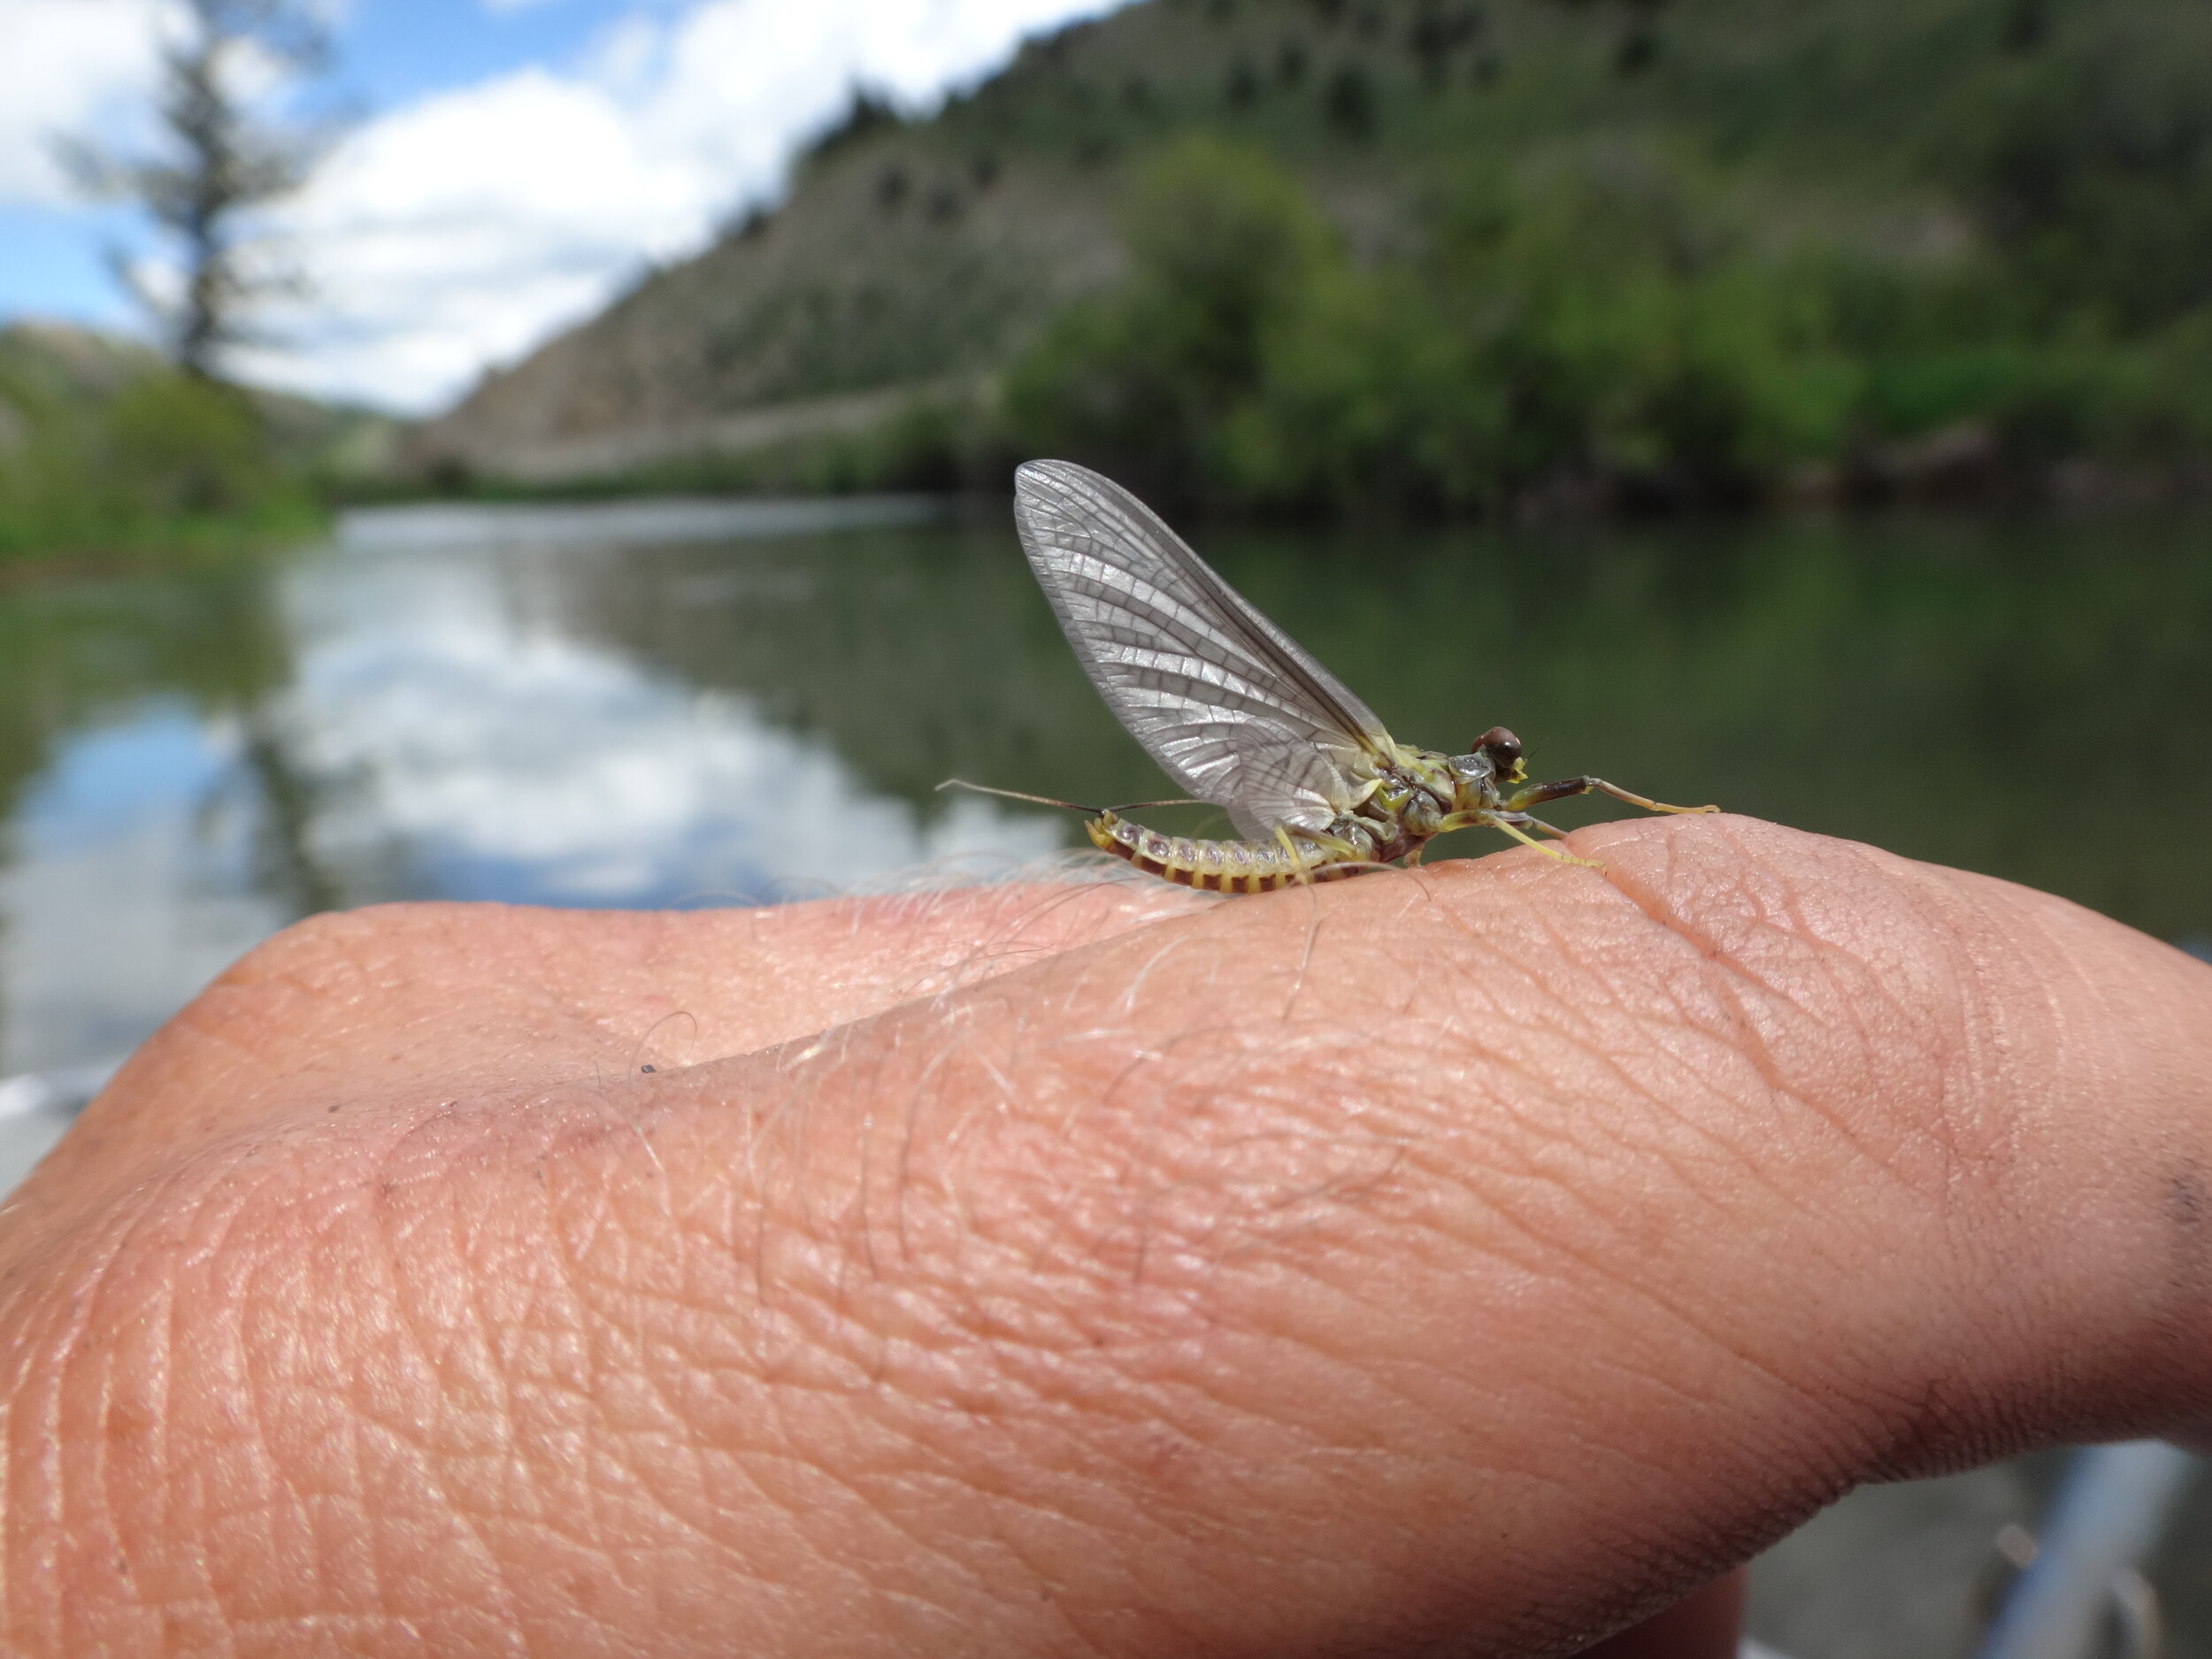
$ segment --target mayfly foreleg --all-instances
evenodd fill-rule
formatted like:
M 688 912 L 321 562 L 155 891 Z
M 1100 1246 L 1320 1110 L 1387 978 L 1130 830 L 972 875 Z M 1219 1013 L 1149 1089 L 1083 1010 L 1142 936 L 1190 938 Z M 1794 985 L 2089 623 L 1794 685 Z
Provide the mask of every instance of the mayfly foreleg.
M 1686 807 L 1661 803 L 1636 794 L 1593 775 L 1527 786 L 1506 799 L 1503 804 L 1507 810 L 1519 812 L 1533 805 L 1594 792 L 1601 793 L 1624 803 L 1656 813 L 1694 814 L 1715 812 L 1720 809 L 1713 805 Z

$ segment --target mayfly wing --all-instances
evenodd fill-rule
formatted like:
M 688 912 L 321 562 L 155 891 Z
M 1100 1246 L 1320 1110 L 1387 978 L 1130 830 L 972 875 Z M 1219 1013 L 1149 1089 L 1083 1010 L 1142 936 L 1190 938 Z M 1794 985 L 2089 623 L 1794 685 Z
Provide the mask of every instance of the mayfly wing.
M 1281 826 L 1320 831 L 1350 804 L 1356 793 L 1351 773 L 1363 756 L 1387 757 L 1393 743 L 1370 709 L 1203 563 L 1156 514 L 1112 480 L 1071 463 L 1037 460 L 1018 469 L 1016 517 L 1027 557 L 1079 661 L 1110 709 L 1167 773 L 1195 797 L 1224 807 L 1244 836 L 1264 839 Z

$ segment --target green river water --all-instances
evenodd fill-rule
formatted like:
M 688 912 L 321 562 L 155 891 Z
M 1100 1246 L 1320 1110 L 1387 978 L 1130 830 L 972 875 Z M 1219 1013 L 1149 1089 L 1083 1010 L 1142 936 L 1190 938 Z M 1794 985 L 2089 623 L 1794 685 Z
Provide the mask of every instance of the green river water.
M 1059 637 L 1003 520 L 945 518 L 923 503 L 869 503 L 781 509 L 419 510 L 361 516 L 325 548 L 173 574 L 45 573 L 0 588 L 0 1073 L 88 1061 L 125 1050 L 234 954 L 307 910 L 415 895 L 618 905 L 747 902 L 1009 867 L 1076 841 L 1071 818 L 933 793 L 949 774 L 1093 802 L 1158 794 L 1162 781 L 1099 703 Z M 1493 722 L 1517 730 L 1538 776 L 1594 771 L 1661 797 L 1741 810 L 2048 887 L 2170 939 L 2212 936 L 2212 522 L 2162 517 L 2091 520 L 1793 522 L 1547 533 L 1223 533 L 1197 538 L 1221 569 L 1414 742 L 1457 749 Z

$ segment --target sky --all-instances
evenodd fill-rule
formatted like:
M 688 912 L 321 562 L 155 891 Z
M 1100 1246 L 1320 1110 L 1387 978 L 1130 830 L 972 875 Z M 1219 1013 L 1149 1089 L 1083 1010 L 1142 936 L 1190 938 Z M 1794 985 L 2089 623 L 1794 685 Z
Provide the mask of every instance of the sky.
M 1111 9 L 1119 0 L 316 0 L 333 18 L 336 58 L 321 83 L 290 96 L 349 112 L 351 123 L 306 188 L 271 217 L 283 261 L 305 280 L 306 301 L 269 319 L 271 342 L 242 353 L 232 366 L 259 383 L 416 414 L 445 407 L 480 376 L 597 310 L 649 265 L 680 258 L 710 242 L 718 227 L 778 194 L 795 149 L 839 119 L 859 86 L 918 112 L 997 69 L 1025 36 Z M 147 142 L 159 44 L 177 0 L 0 0 L 0 319 L 54 318 L 129 332 L 146 327 L 112 269 L 117 256 L 160 258 L 133 212 L 75 196 L 53 157 L 54 140 L 67 134 L 127 148 Z

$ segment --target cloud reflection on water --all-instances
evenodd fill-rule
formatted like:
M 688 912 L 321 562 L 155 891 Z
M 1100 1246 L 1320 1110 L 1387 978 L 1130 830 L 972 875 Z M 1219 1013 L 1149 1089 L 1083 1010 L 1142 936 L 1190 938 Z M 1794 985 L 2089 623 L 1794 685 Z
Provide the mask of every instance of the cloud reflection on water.
M 964 798 L 938 823 L 924 825 L 907 803 L 872 795 L 832 749 L 768 724 L 747 699 L 725 692 L 701 693 L 521 617 L 484 572 L 379 559 L 363 567 L 341 561 L 323 574 L 346 592 L 312 595 L 319 609 L 335 597 L 349 626 L 308 646 L 284 715 L 294 752 L 331 797 L 316 826 L 316 850 L 345 864 L 397 842 L 430 890 L 445 896 L 565 903 L 668 904 L 774 897 L 970 855 L 1019 863 L 1048 855 L 1059 844 L 1051 825 Z M 420 610 L 422 583 L 439 589 L 434 611 Z
M 0 871 L 0 1076 L 108 1058 L 132 1048 L 199 985 L 290 917 L 250 881 L 250 826 L 222 787 L 241 749 L 234 723 L 200 719 L 165 698 L 127 710 L 66 743 L 17 814 L 12 856 Z
M 292 677 L 243 718 L 204 716 L 178 699 L 154 699 L 104 710 L 99 722 L 63 734 L 18 816 L 0 872 L 0 1075 L 102 1058 L 133 1046 L 234 956 L 290 918 L 305 891 L 342 904 L 426 897 L 618 906 L 696 905 L 800 896 L 918 875 L 933 867 L 987 875 L 1049 856 L 1060 844 L 1056 824 L 964 797 L 933 817 L 874 790 L 828 745 L 774 724 L 742 693 L 702 690 L 565 629 L 549 593 L 619 553 L 445 549 L 333 551 L 300 561 L 274 578 L 294 650 Z M 311 872 L 288 901 L 271 869 L 280 855 Z

